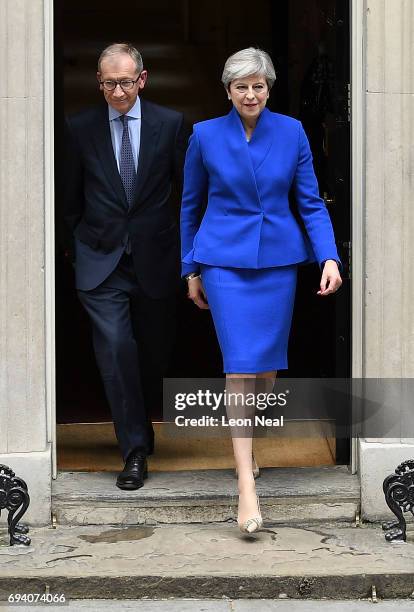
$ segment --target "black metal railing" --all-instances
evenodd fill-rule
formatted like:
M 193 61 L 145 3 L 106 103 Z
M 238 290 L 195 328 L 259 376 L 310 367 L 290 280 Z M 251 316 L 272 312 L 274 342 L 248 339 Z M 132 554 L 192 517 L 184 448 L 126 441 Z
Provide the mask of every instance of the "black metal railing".
M 0 517 L 3 510 L 8 510 L 8 517 L 7 521 L 10 540 L 10 545 L 20 544 L 28 546 L 32 540 L 26 535 L 29 530 L 28 526 L 19 522 L 29 507 L 30 499 L 26 482 L 22 479 L 16 476 L 12 469 L 5 465 L 0 464 Z
M 385 522 L 381 525 L 385 532 L 385 539 L 390 542 L 395 541 L 406 541 L 406 522 L 404 516 L 404 512 L 410 511 L 414 516 L 414 460 L 407 460 L 398 465 L 394 473 L 385 478 L 383 484 L 383 489 L 386 503 L 397 518 L 396 520 Z

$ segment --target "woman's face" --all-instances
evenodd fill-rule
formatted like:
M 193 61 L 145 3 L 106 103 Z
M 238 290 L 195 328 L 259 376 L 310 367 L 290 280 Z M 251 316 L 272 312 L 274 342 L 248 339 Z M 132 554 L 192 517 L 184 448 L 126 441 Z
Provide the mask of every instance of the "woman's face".
M 228 91 L 229 98 L 232 102 L 242 119 L 249 120 L 256 120 L 266 105 L 269 94 L 269 90 L 265 77 L 260 75 L 256 74 L 250 76 L 233 80 L 230 84 Z

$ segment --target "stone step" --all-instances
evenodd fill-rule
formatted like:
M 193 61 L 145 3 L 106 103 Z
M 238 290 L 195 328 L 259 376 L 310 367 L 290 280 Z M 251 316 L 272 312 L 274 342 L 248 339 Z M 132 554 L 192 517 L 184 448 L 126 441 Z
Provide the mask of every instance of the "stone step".
M 151 472 L 143 487 L 136 491 L 121 491 L 115 485 L 116 474 L 109 472 L 60 472 L 52 487 L 52 510 L 59 525 L 145 525 L 225 522 L 234 520 L 237 512 L 237 484 L 233 470 L 196 470 L 198 471 Z M 346 466 L 331 466 L 327 467 L 287 468 L 261 468 L 261 475 L 256 482 L 263 518 L 271 524 L 296 524 L 313 522 L 338 521 L 353 522 L 359 507 L 360 491 L 358 476 L 352 475 Z
M 10 593 L 63 593 L 67 599 L 211 598 L 217 600 L 228 598 L 356 599 L 371 596 L 373 584 L 378 598 L 409 597 L 413 591 L 414 577 L 414 533 L 408 532 L 407 544 L 387 544 L 380 526 L 365 525 L 357 529 L 349 526 L 325 525 L 301 527 L 266 526 L 261 532 L 249 537 L 243 536 L 235 525 L 219 524 L 115 527 L 103 526 L 61 526 L 30 530 L 31 547 L 6 547 L 5 533 L 0 534 L 0 602 L 6 600 Z

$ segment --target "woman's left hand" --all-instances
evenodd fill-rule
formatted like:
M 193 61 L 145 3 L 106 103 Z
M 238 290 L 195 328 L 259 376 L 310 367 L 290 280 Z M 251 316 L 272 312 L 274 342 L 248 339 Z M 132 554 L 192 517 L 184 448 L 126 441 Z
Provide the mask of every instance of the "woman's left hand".
M 335 293 L 339 289 L 342 284 L 342 280 L 339 271 L 337 263 L 335 260 L 326 260 L 323 270 L 320 285 L 320 291 L 317 292 L 317 295 L 326 296 Z

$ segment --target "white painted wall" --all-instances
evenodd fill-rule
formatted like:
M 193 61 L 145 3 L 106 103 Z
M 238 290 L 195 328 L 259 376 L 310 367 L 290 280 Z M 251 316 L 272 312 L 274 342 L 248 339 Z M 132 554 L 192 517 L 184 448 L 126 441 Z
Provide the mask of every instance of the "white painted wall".
M 413 193 L 414 127 L 414 3 L 410 0 L 365 0 L 366 22 L 365 26 L 366 78 L 365 100 L 366 104 L 365 243 L 365 267 L 363 359 L 363 372 L 366 377 L 401 378 L 414 376 L 414 221 Z M 361 485 L 362 518 L 372 520 L 393 516 L 385 504 L 382 489 L 383 479 L 403 460 L 414 457 L 414 440 L 405 439 L 403 431 L 399 439 L 361 440 L 359 448 L 359 460 Z M 397 413 L 399 406 L 393 406 Z
M 0 6 L 0 264 L 0 462 L 9 465 L 15 472 L 29 483 L 32 502 L 29 518 L 32 522 L 47 523 L 50 519 L 50 446 L 47 440 L 45 365 L 45 270 L 44 103 L 44 12 L 43 0 L 2 0 Z

